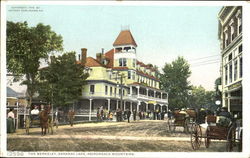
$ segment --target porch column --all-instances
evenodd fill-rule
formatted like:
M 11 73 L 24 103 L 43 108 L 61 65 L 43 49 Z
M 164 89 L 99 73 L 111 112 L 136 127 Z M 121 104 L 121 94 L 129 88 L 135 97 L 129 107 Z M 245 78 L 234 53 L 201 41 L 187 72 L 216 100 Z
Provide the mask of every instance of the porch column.
M 148 110 L 148 102 L 146 102 L 146 113 Z
M 90 100 L 90 104 L 89 117 L 89 121 L 91 121 L 91 117 L 92 109 L 92 99 L 88 99 Z
M 139 88 L 141 87 L 137 86 L 137 94 L 139 98 Z
M 161 105 L 161 111 L 162 113 L 162 109 L 163 105 L 161 103 L 160 107 Z
M 155 112 L 156 105 L 155 103 L 154 106 L 154 110 Z
M 108 100 L 108 111 L 110 111 L 110 99 L 106 99 Z
M 119 101 L 117 99 L 116 109 L 118 109 L 118 105 Z
M 162 98 L 162 91 L 161 93 L 161 100 Z
M 132 106 L 132 102 L 130 102 L 130 111 L 132 112 L 133 111 Z
M 148 98 L 148 91 L 150 90 L 146 89 L 146 94 Z
M 132 97 L 132 86 L 130 86 L 130 94 Z
M 139 109 L 140 101 L 138 101 L 137 106 L 137 112 L 139 112 Z
M 126 101 L 124 101 L 124 112 L 126 109 Z
M 154 91 L 154 98 L 156 98 L 156 91 Z
M 229 91 L 228 96 L 228 107 L 227 107 L 229 112 L 231 112 L 230 102 L 231 98 L 231 93 Z

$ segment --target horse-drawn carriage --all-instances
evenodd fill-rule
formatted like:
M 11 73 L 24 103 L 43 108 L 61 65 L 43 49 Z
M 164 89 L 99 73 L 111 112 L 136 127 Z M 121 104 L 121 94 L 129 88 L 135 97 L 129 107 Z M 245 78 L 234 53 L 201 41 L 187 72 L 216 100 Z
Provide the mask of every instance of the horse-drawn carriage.
M 207 148 L 211 145 L 211 140 L 222 140 L 226 141 L 226 149 L 227 151 L 231 151 L 235 150 L 232 148 L 238 147 L 238 151 L 242 151 L 242 125 L 240 120 L 236 120 L 230 121 L 230 119 L 223 116 L 218 116 L 208 115 L 206 118 L 206 123 L 204 124 L 194 124 L 191 131 L 191 145 L 194 150 L 195 150 L 199 149 L 202 141 L 203 137 L 205 142 L 205 147 Z
M 42 131 L 41 130 L 42 135 L 44 135 L 46 134 L 46 130 L 48 129 L 48 133 L 49 133 L 49 129 L 51 129 L 51 133 L 53 134 L 53 125 L 52 114 L 50 114 L 50 110 L 49 108 L 45 108 L 45 109 L 40 111 L 40 112 L 35 114 L 29 113 L 28 114 L 27 116 L 26 114 L 25 124 L 26 134 L 29 134 L 29 129 L 33 127 L 41 127 Z
M 187 109 L 183 110 L 174 110 L 173 113 L 172 117 L 168 119 L 168 123 L 169 129 L 171 132 L 174 132 L 177 126 L 178 127 L 183 127 L 185 132 L 189 132 L 190 127 L 191 129 L 192 124 L 194 124 L 196 120 L 197 115 L 195 110 L 193 109 Z

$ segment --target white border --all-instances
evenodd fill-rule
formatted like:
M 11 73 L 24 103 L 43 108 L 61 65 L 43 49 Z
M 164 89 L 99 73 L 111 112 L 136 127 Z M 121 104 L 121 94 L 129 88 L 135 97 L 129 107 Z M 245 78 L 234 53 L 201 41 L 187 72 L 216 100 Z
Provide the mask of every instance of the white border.
M 3 1 L 1 3 L 1 37 L 6 37 L 5 33 L 6 25 L 6 21 L 2 19 L 6 19 L 6 5 L 98 5 L 129 6 L 217 6 L 230 5 L 234 6 L 241 5 L 243 6 L 243 49 L 244 53 L 243 64 L 244 68 L 243 77 L 244 75 L 243 86 L 243 121 L 244 131 L 250 130 L 248 111 L 250 111 L 248 94 L 247 90 L 250 90 L 249 82 L 248 81 L 250 74 L 246 65 L 249 58 L 249 53 L 250 48 L 249 39 L 249 31 L 245 31 L 245 29 L 250 28 L 249 20 L 250 10 L 250 3 L 239 1 L 199 1 L 201 2 L 195 1 L 152 1 L 154 2 L 144 1 L 145 2 L 137 1 L 132 2 L 130 1 L 112 1 L 73 1 L 27 1 Z M 243 151 L 242 153 L 233 153 L 209 152 L 189 153 L 185 152 L 181 153 L 175 152 L 133 152 L 135 156 L 133 157 L 188 157 L 192 158 L 205 157 L 221 157 L 234 158 L 238 157 L 241 158 L 250 157 L 250 147 L 250 139 L 249 132 L 244 132 Z M 7 157 L 6 146 L 6 139 L 2 139 L 2 138 L 6 138 L 6 114 L 5 110 L 6 106 L 6 67 L 5 42 L 6 44 L 5 38 L 1 38 L 1 100 L 1 152 Z M 32 152 L 23 152 L 25 157 L 30 157 Z M 88 155 L 88 157 L 97 157 L 97 155 L 92 156 Z M 87 157 L 85 156 L 80 156 L 74 155 L 77 157 Z M 127 157 L 125 156 L 116 156 L 114 157 Z M 104 152 L 96 152 L 99 153 L 106 153 Z M 112 157 L 110 156 L 102 156 L 105 157 Z

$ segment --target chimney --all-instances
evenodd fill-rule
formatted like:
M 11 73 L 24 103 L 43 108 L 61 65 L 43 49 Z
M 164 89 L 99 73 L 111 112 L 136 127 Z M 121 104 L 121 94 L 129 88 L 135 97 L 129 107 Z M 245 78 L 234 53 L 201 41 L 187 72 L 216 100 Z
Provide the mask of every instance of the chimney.
M 96 56 L 97 61 L 101 62 L 102 56 L 102 54 L 101 53 L 97 53 Z
M 81 63 L 85 65 L 86 63 L 87 49 L 86 48 L 82 48 L 81 51 Z
M 104 53 L 104 48 L 102 48 L 102 56 Z

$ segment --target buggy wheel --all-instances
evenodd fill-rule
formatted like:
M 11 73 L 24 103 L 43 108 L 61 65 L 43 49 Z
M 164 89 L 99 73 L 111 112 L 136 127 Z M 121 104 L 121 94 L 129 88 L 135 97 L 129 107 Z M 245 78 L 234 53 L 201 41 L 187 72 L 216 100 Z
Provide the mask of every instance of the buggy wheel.
M 196 150 L 200 148 L 201 141 L 202 137 L 201 128 L 199 125 L 195 124 L 194 124 L 191 129 L 191 145 L 194 151 L 195 150 Z
M 173 121 L 175 120 L 171 119 L 170 119 L 168 123 L 169 129 L 169 131 L 172 132 L 170 133 L 175 132 L 175 125 Z
M 236 137 L 235 138 L 236 131 L 235 127 L 233 126 L 231 126 L 229 130 L 227 135 L 227 139 L 226 150 L 229 152 L 233 151 L 233 149 L 236 145 L 236 143 L 235 139 Z
M 189 121 L 190 123 L 189 119 L 185 119 L 184 128 L 184 132 L 189 133 Z
M 209 137 L 208 130 L 206 130 L 205 144 L 205 147 L 208 148 L 209 148 L 211 142 L 211 138 L 210 140 Z

